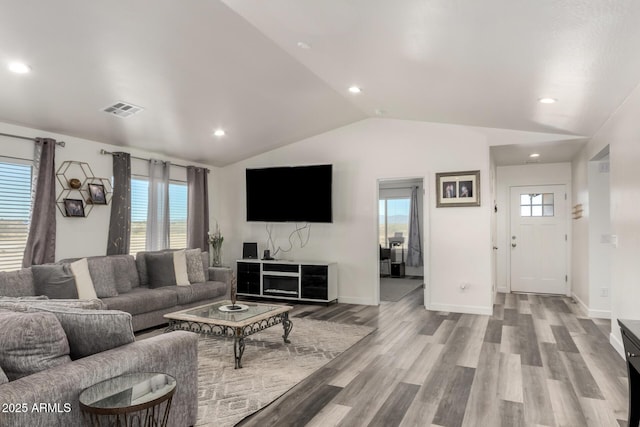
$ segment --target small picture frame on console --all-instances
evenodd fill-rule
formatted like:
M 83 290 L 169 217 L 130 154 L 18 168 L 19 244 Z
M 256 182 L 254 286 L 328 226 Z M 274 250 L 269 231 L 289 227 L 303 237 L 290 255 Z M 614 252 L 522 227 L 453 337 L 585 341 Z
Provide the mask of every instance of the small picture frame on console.
M 436 186 L 437 194 L 436 207 L 457 207 L 480 206 L 480 170 L 475 171 L 452 172 L 442 173 L 436 173 Z
M 67 217 L 85 217 L 85 213 L 84 209 L 83 200 L 79 199 L 64 199 L 65 212 Z

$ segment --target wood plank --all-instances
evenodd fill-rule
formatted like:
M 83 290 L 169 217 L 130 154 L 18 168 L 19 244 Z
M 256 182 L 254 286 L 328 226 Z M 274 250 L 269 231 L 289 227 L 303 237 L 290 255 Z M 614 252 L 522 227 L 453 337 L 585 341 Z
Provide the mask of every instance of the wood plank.
M 421 385 L 425 383 L 428 376 L 432 369 L 436 367 L 436 363 L 439 359 L 444 346 L 443 344 L 428 343 L 425 347 L 420 355 L 416 359 L 413 365 L 409 368 L 401 379 L 401 381 L 421 386 Z
M 561 357 L 556 344 L 550 343 L 541 343 L 541 352 L 544 368 L 548 379 L 552 379 L 566 382 L 570 382 L 570 380 L 567 369 Z
M 456 366 L 453 370 L 452 375 L 446 389 L 443 397 L 434 416 L 433 423 L 449 427 L 460 427 L 463 421 L 470 391 L 475 373 L 475 369 L 466 367 Z
M 524 403 L 523 396 L 523 389 L 521 363 L 520 355 L 502 353 L 500 359 L 500 364 L 498 376 L 498 398 L 507 401 Z
M 294 407 L 294 409 L 278 420 L 278 425 L 305 425 L 315 417 L 342 389 L 342 388 L 329 385 L 324 385 L 318 388 L 314 394 L 309 396 Z
M 477 370 L 471 388 L 467 407 L 462 425 L 465 427 L 472 427 L 480 425 L 485 426 L 491 426 L 498 425 L 500 420 L 498 402 L 496 398 L 498 394 L 498 380 L 500 365 L 500 348 L 498 344 L 484 342 Z
M 470 328 L 470 335 L 464 349 L 460 354 L 457 360 L 457 365 L 473 368 L 477 368 L 484 338 L 489 318 L 486 316 L 475 316 L 475 321 Z
M 599 399 L 579 398 L 579 399 L 586 421 L 588 427 L 616 426 L 617 421 L 613 411 L 608 402 Z
M 389 397 L 378 411 L 373 418 L 372 422 L 367 425 L 370 427 L 391 427 L 399 425 L 407 410 L 413 401 L 420 387 L 417 385 L 404 383 L 400 382 L 395 388 Z
M 559 427 L 586 426 L 587 422 L 584 416 L 577 396 L 570 383 L 566 383 L 562 381 L 552 380 L 547 380 L 552 405 L 557 425 Z
M 347 414 L 351 408 L 346 406 L 330 403 L 309 422 L 305 427 L 334 427 L 338 425 Z
M 435 333 L 442 323 L 444 321 L 447 319 L 447 316 L 437 315 L 432 315 L 422 329 L 420 330 L 419 334 L 424 335 L 431 335 L 431 336 Z
M 488 322 L 486 332 L 484 338 L 484 342 L 495 343 L 500 344 L 502 337 L 502 328 L 503 322 L 492 318 Z
M 551 325 L 547 321 L 543 319 L 539 319 L 534 316 L 532 316 L 536 335 L 539 343 L 547 342 L 550 343 L 556 343 L 555 337 L 552 332 Z
M 509 326 L 518 326 L 518 311 L 515 309 L 504 308 L 504 319 L 503 324 Z
M 501 425 L 507 427 L 525 427 L 526 425 L 524 417 L 524 405 L 521 403 L 501 400 L 499 406 Z M 497 424 L 482 424 L 488 427 L 491 425 L 499 425 Z
M 538 339 L 536 334 L 532 316 L 529 314 L 519 314 L 519 344 L 521 361 L 523 365 L 536 366 L 542 367 L 542 361 L 538 344 Z
M 502 330 L 502 340 L 500 344 L 500 351 L 504 353 L 518 354 L 520 353 L 520 349 L 518 332 L 518 328 L 514 326 L 509 326 L 503 325 Z
M 547 385 L 546 375 L 543 367 L 529 366 L 523 365 L 522 368 L 525 419 L 528 424 L 538 424 L 546 426 L 555 426 L 555 421 L 554 414 Z
M 568 371 L 569 376 L 578 396 L 583 397 L 597 399 L 605 399 L 598 385 L 594 379 L 591 372 L 584 361 L 581 355 L 577 353 L 565 352 L 560 352 L 562 358 Z
M 566 327 L 557 325 L 551 325 L 551 329 L 558 347 L 559 351 L 567 352 L 578 353 L 578 350 L 573 340 Z

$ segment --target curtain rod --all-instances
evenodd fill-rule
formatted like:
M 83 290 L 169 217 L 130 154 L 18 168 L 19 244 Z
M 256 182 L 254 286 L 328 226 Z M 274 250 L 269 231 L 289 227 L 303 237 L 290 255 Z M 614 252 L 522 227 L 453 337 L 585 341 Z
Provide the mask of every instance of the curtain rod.
M 112 155 L 115 153 L 105 150 L 106 149 L 101 149 L 99 154 L 108 155 Z M 135 159 L 143 161 L 149 161 L 151 159 L 139 157 L 131 155 L 130 158 Z M 185 168 L 189 167 L 184 165 L 173 163 L 171 162 L 171 166 L 175 166 Z M 209 174 L 210 170 L 205 168 Z
M 34 141 L 35 143 L 36 139 L 37 138 L 28 137 L 17 135 L 4 133 L 0 133 L 0 136 L 4 136 L 9 137 L 20 139 Z M 65 147 L 66 142 L 62 141 L 56 141 L 56 145 L 58 145 L 62 147 Z

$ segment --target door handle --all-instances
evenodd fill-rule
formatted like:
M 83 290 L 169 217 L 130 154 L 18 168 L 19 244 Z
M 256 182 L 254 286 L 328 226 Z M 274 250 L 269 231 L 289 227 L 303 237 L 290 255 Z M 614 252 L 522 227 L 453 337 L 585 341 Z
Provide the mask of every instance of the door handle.
M 512 248 L 516 248 L 517 244 L 514 242 L 515 243 L 511 243 Z

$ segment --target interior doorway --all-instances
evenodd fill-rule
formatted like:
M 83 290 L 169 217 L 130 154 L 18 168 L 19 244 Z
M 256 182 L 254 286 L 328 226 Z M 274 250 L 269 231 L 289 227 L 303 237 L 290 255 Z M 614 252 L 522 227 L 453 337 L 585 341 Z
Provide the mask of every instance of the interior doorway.
M 556 294 L 566 294 L 568 285 L 567 254 L 568 237 L 566 211 L 566 185 L 546 185 L 541 186 L 511 187 L 511 225 L 510 229 L 511 291 L 518 292 Z
M 379 253 L 379 301 L 398 301 L 416 289 L 424 286 L 424 195 L 423 178 L 409 178 L 405 179 L 378 179 L 378 222 L 377 245 Z

